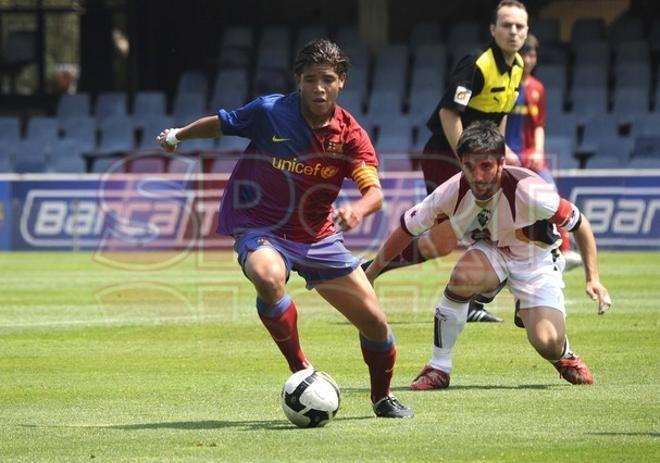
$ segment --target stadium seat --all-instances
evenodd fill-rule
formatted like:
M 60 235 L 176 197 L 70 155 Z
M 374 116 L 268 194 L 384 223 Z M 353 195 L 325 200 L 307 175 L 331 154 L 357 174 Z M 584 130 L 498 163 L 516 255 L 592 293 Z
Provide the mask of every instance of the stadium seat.
M 377 152 L 381 155 L 403 154 L 407 155 L 412 146 L 412 137 L 411 133 L 405 134 L 384 132 L 379 135 L 376 145 Z M 390 165 L 390 169 L 394 166 Z
M 660 113 L 648 113 L 644 114 L 638 114 L 634 124 L 633 123 L 633 131 L 634 136 L 660 136 Z
M 213 94 L 209 111 L 214 112 L 221 108 L 226 109 L 234 109 L 239 107 L 246 103 L 248 94 L 248 75 L 246 70 L 240 69 L 228 69 L 224 70 L 220 70 L 216 76 L 213 89 Z
M 134 129 L 131 121 L 123 117 L 114 117 L 105 120 L 100 132 L 100 143 L 96 151 L 97 155 L 123 154 L 127 152 L 131 151 L 135 148 L 134 137 Z
M 656 55 L 660 53 L 660 18 L 655 17 L 652 21 L 649 33 L 648 40 L 652 53 Z
M 447 69 L 447 63 L 448 59 L 447 48 L 442 44 L 423 44 L 413 50 L 413 58 L 414 62 L 413 66 L 415 70 L 426 68 L 431 68 L 444 75 Z
M 64 138 L 56 141 L 53 146 L 50 158 L 46 169 L 48 172 L 61 173 L 86 173 L 86 163 L 82 156 L 83 152 L 77 139 Z
M 571 30 L 570 41 L 572 45 L 589 42 L 598 41 L 603 41 L 605 38 L 605 24 L 602 18 L 578 18 L 573 24 Z
M 183 154 L 194 154 L 202 152 L 211 151 L 215 149 L 216 139 L 194 139 L 186 141 L 180 145 L 177 151 Z
M 63 94 L 58 101 L 56 112 L 57 119 L 61 121 L 68 118 L 86 117 L 91 115 L 90 106 L 90 96 L 86 93 L 80 93 L 76 94 Z
M 222 69 L 237 68 L 247 69 L 250 65 L 251 55 L 251 51 L 254 46 L 254 42 L 252 28 L 241 26 L 235 26 L 233 27 L 228 27 L 224 32 L 220 51 L 219 64 Z
M 600 140 L 606 138 L 614 138 L 619 136 L 618 124 L 618 120 L 615 115 L 606 113 L 599 113 L 594 115 L 585 121 L 584 122 L 584 133 L 581 141 L 581 145 L 597 145 Z
M 627 168 L 636 169 L 660 169 L 660 158 L 656 157 L 633 157 L 628 163 Z
M 575 169 L 579 168 L 579 160 L 574 155 L 574 144 L 570 137 L 553 135 L 546 137 L 545 144 L 545 149 L 546 157 L 553 168 L 564 169 Z
M 184 125 L 206 114 L 205 104 L 206 106 L 205 96 L 201 93 L 179 93 L 174 100 L 172 115 L 176 125 Z
M 205 96 L 208 94 L 208 80 L 206 75 L 204 72 L 196 70 L 187 70 L 182 73 L 179 79 L 176 92 L 177 96 L 184 94 L 201 94 Z
M 404 149 L 389 149 L 378 146 L 377 147 L 379 158 L 379 170 L 382 172 L 400 172 L 411 171 L 413 167 L 412 165 L 412 161 L 408 153 L 408 148 Z M 397 143 L 402 143 L 403 141 L 395 142 L 395 144 L 390 146 L 397 146 Z
M 257 70 L 255 74 L 254 85 L 254 91 L 256 95 L 262 95 L 279 93 L 286 94 L 292 89 L 293 83 L 292 78 L 289 71 L 279 67 L 275 68 L 268 68 L 264 67 Z
M 643 40 L 628 40 L 618 43 L 614 47 L 615 61 L 618 65 L 620 63 L 631 64 L 637 64 L 650 65 L 650 57 L 651 57 L 649 44 Z
M 413 125 L 416 126 L 425 125 L 428 119 L 435 110 L 439 102 L 442 95 L 440 88 L 425 90 L 417 90 L 414 86 L 410 96 L 409 113 L 408 111 L 409 117 Z
M 301 27 L 297 35 L 296 41 L 294 47 L 294 53 L 297 53 L 304 45 L 313 40 L 327 38 L 329 38 L 328 28 L 324 25 L 318 24 L 309 24 Z
M 20 140 L 21 136 L 20 131 L 20 121 L 18 117 L 8 116 L 2 116 L 0 119 L 0 142 L 4 144 L 4 143 L 12 141 L 16 141 Z
M 37 35 L 36 31 L 30 30 L 13 30 L 8 28 L 4 37 L 3 44 L 4 45 L 0 59 L 0 73 L 8 75 L 11 94 L 16 92 L 16 78 L 23 70 L 27 66 L 37 61 Z
M 369 103 L 369 108 L 367 114 L 367 116 L 373 124 L 380 124 L 385 119 L 396 116 L 402 113 L 401 106 L 401 97 L 398 92 L 389 90 L 384 90 L 380 91 L 374 91 L 371 96 Z
M 139 91 L 136 95 L 133 107 L 133 114 L 134 124 L 136 128 L 143 128 L 145 120 L 154 116 L 163 116 L 167 113 L 166 106 L 166 98 L 164 93 L 159 91 Z
M 36 141 L 47 144 L 54 142 L 58 137 L 59 130 L 56 118 L 41 116 L 36 116 L 29 119 L 27 129 L 26 138 L 27 140 Z
M 587 168 L 619 168 L 626 167 L 629 161 L 630 155 L 632 151 L 633 143 L 631 140 L 611 136 L 604 137 L 597 141 L 597 148 L 593 156 L 587 160 Z
M 570 59 L 570 54 L 566 45 L 562 43 L 545 43 L 541 42 L 541 48 L 538 60 L 539 64 L 547 65 L 552 64 L 557 64 L 566 67 L 568 66 Z
M 617 88 L 614 94 L 614 105 L 613 109 L 619 119 L 623 123 L 631 123 L 637 115 L 649 112 L 649 107 L 650 97 L 647 89 L 639 88 Z
M 655 158 L 660 160 L 660 136 L 656 135 L 640 135 L 635 138 L 632 158 Z
M 83 117 L 73 117 L 63 120 L 60 127 L 63 130 L 65 138 L 77 142 L 80 150 L 85 153 L 89 153 L 94 151 L 96 147 L 96 122 L 94 118 L 90 116 L 85 116 Z
M 94 173 L 106 174 L 119 173 L 125 173 L 126 163 L 123 158 L 114 156 L 109 156 L 107 157 L 98 157 L 92 159 L 92 167 L 91 171 Z
M 613 21 L 608 28 L 607 32 L 608 40 L 615 46 L 617 44 L 627 40 L 643 40 L 644 25 L 641 18 L 631 16 L 623 15 Z
M 607 89 L 595 87 L 596 88 L 581 88 L 573 90 L 572 105 L 572 111 L 578 118 L 578 123 L 582 123 L 594 115 L 601 114 L 607 112 L 608 102 L 607 93 Z
M 539 65 L 535 70 L 534 74 L 543 84 L 546 89 L 551 88 L 559 89 L 563 91 L 566 87 L 566 82 L 567 78 L 566 73 L 566 67 L 559 64 L 547 64 L 545 65 Z
M 450 49 L 453 49 L 457 46 L 464 43 L 477 43 L 481 41 L 482 37 L 482 26 L 477 20 L 465 20 L 453 23 L 449 25 L 447 39 L 447 43 Z
M 436 91 L 437 94 L 438 89 L 445 89 L 444 75 L 439 70 L 432 68 L 415 68 L 412 75 L 411 91 Z
M 349 59 L 350 63 L 349 75 L 355 68 L 361 68 L 366 69 L 370 66 L 371 58 L 368 47 L 364 44 L 360 42 L 356 42 L 341 48 Z
M 405 94 L 406 80 L 405 68 L 389 68 L 374 72 L 372 92 L 380 93 L 386 91 L 396 92 L 399 96 L 399 100 L 402 101 Z
M 426 44 L 434 44 L 442 41 L 441 26 L 436 22 L 420 22 L 413 25 L 408 43 L 409 42 L 413 48 Z
M 349 70 L 348 76 L 344 92 L 347 90 L 357 91 L 363 100 L 367 92 L 368 81 L 367 76 L 367 67 L 359 65 L 352 65 Z
M 479 51 L 485 51 L 486 45 L 480 42 L 466 42 L 457 45 L 453 47 L 448 47 L 451 53 L 450 57 L 451 63 L 452 68 L 457 64 L 460 59 L 469 54 L 475 53 Z
M 549 18 L 547 19 L 543 19 L 533 22 L 532 26 L 530 30 L 538 39 L 543 50 L 547 44 L 560 42 L 559 21 L 555 18 Z
M 291 47 L 290 31 L 288 27 L 283 25 L 279 25 L 277 26 L 268 26 L 261 29 L 261 33 L 259 41 L 259 49 L 261 50 L 267 47 L 280 48 L 288 51 Z M 285 66 L 288 66 L 288 61 Z
M 46 171 L 46 164 L 51 145 L 45 145 L 41 140 L 27 139 L 19 142 L 17 146 L 17 150 L 14 156 L 14 171 L 17 173 L 40 173 Z
M 342 48 L 362 43 L 357 25 L 353 24 L 344 24 L 338 27 L 335 38 L 337 44 Z
M 546 108 L 546 118 L 550 116 L 559 115 L 563 114 L 564 110 L 565 96 L 564 90 L 558 87 L 554 87 L 550 86 L 545 88 Z
M 414 143 L 411 149 L 412 153 L 421 153 L 425 145 L 428 141 L 431 136 L 431 132 L 426 125 L 421 125 L 416 127 L 415 133 Z
M 625 64 L 617 64 L 614 71 L 615 77 L 615 85 L 617 89 L 626 88 L 630 88 L 642 90 L 650 95 L 651 81 L 651 67 L 650 63 L 643 64 L 639 63 L 629 64 L 630 65 Z
M 120 92 L 101 92 L 96 100 L 94 115 L 97 119 L 97 123 L 100 124 L 102 120 L 113 117 L 127 117 L 127 97 L 126 93 Z
M 356 90 L 349 86 L 347 86 L 347 89 L 341 92 L 338 98 L 337 103 L 342 107 L 352 114 L 359 121 L 361 117 L 364 113 L 363 108 L 364 102 L 363 98 L 362 93 Z
M 575 55 L 575 63 L 581 66 L 595 66 L 605 68 L 609 65 L 610 59 L 610 48 L 609 43 L 602 41 L 596 42 L 587 42 L 574 44 L 573 48 Z

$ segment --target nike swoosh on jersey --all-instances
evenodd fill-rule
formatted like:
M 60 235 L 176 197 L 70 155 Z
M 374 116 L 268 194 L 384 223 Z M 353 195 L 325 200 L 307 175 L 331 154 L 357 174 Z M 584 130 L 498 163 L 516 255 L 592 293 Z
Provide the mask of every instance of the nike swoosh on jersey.
M 291 139 L 287 138 L 280 138 L 275 135 L 273 135 L 272 138 L 272 142 L 276 143 L 281 142 L 289 141 Z

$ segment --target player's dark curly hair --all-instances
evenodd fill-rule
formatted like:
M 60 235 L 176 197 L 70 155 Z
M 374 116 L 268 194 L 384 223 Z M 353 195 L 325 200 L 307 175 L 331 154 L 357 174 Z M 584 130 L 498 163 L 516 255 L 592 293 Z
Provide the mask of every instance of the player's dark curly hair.
M 308 42 L 297 53 L 293 68 L 294 74 L 298 76 L 302 74 L 303 70 L 306 66 L 314 64 L 329 65 L 333 67 L 338 74 L 347 74 L 349 65 L 348 57 L 344 53 L 338 45 L 331 41 L 326 39 L 319 39 Z
M 497 157 L 504 157 L 505 153 L 505 141 L 498 128 L 494 122 L 486 120 L 477 120 L 470 124 L 462 133 L 457 144 L 457 153 L 460 159 L 466 154 L 488 154 Z

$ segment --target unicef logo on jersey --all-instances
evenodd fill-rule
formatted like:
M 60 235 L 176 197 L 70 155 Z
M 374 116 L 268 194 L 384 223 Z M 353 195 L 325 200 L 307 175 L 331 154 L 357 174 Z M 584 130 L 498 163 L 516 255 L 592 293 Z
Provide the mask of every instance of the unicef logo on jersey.
M 307 176 L 320 176 L 326 180 L 336 176 L 339 171 L 338 167 L 330 165 L 324 165 L 319 162 L 313 165 L 308 165 L 302 162 L 295 160 L 289 160 L 273 157 L 272 160 L 272 166 L 276 169 L 281 171 L 294 173 Z

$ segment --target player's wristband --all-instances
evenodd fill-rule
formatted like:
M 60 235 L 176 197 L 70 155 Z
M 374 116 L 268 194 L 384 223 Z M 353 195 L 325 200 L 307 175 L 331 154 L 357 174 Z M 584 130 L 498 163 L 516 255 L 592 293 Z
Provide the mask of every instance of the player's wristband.
M 168 145 L 173 146 L 177 146 L 180 142 L 180 140 L 176 136 L 179 130 L 179 129 L 174 128 L 170 128 L 168 132 L 165 140 Z

